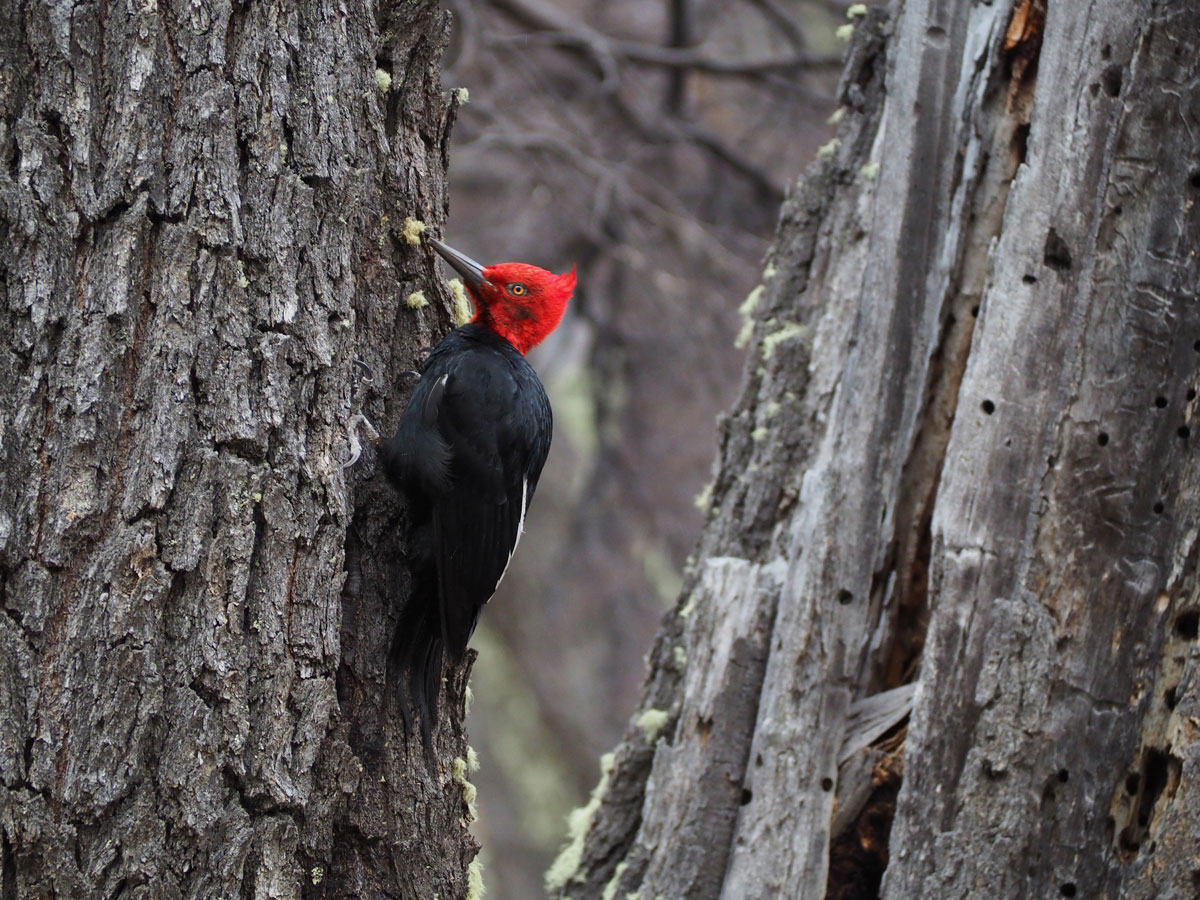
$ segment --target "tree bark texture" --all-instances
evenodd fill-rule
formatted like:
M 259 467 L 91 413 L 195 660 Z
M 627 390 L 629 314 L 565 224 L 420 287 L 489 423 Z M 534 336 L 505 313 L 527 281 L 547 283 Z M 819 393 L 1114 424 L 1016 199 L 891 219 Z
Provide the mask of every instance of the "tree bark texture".
M 858 20 L 840 93 L 845 110 L 838 137 L 787 201 L 761 287 L 746 304 L 755 332 L 740 399 L 724 424 L 708 522 L 679 604 L 660 630 L 643 701 L 550 880 L 558 897 L 739 897 L 1193 897 L 1200 882 L 1194 842 L 1200 827 L 1200 693 L 1196 685 L 1200 511 L 1194 436 L 1200 351 L 1200 144 L 1200 9 L 1182 0 L 1118 5 L 914 0 Z
M 454 107 L 441 90 L 438 67 L 447 20 L 436 4 L 160 2 L 72 4 L 5 2 L 0 73 L 0 262 L 4 339 L 0 357 L 0 647 L 0 893 L 5 897 L 462 897 L 471 856 L 465 777 L 449 760 L 466 752 L 460 725 L 441 730 L 435 771 L 405 739 L 382 690 L 387 641 L 408 582 L 401 553 L 402 509 L 367 466 L 346 470 L 355 413 L 392 425 L 404 400 L 395 379 L 449 323 L 447 291 L 437 286 L 429 252 L 405 238 L 406 217 L 432 224 L 445 219 L 445 143 Z M 420 288 L 431 302 L 420 310 L 403 301 Z M 450 693 L 462 703 L 461 676 Z

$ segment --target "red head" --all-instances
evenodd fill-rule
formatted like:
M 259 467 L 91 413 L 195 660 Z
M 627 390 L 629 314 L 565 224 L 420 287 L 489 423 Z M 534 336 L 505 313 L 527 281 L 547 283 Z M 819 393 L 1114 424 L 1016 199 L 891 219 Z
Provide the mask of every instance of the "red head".
M 576 284 L 575 270 L 559 275 L 525 263 L 505 263 L 484 267 L 438 240 L 430 238 L 430 242 L 437 252 L 462 276 L 474 302 L 476 311 L 472 321 L 490 329 L 506 339 L 523 354 L 546 338 L 561 321 Z

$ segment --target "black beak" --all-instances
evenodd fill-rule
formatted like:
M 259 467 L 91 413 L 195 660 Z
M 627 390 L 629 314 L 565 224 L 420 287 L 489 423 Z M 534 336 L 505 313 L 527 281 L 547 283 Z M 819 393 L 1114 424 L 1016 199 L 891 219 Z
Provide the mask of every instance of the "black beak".
M 434 238 L 426 238 L 431 245 L 456 272 L 462 276 L 467 285 L 477 296 L 480 287 L 484 284 L 486 280 L 483 274 L 483 267 L 472 259 Z

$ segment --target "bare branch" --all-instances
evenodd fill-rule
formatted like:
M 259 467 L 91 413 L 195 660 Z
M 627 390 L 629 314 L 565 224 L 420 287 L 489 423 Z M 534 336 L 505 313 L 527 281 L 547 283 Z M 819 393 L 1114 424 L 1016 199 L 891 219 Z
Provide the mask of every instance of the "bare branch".
M 670 23 L 669 46 L 676 49 L 687 48 L 692 42 L 692 14 L 687 0 L 669 0 L 669 19 Z M 667 112 L 676 115 L 681 114 L 686 99 L 687 69 L 679 68 L 670 73 L 668 86 L 664 100 L 664 106 Z
M 812 69 L 839 69 L 842 63 L 839 56 L 798 54 L 751 60 L 721 59 L 691 48 L 663 47 L 642 42 L 613 38 L 571 18 L 542 0 L 492 0 L 493 4 L 520 22 L 539 31 L 531 34 L 504 36 L 504 40 L 554 45 L 583 47 L 590 52 L 606 75 L 616 57 L 634 63 L 667 68 L 683 68 L 719 75 L 744 77 Z
M 612 47 L 613 52 L 632 61 L 656 66 L 689 68 L 714 74 L 733 75 L 751 75 L 770 72 L 783 72 L 804 69 L 841 69 L 841 57 L 800 55 L 764 58 L 757 60 L 731 60 L 715 58 L 691 49 L 668 48 L 628 41 L 613 41 Z

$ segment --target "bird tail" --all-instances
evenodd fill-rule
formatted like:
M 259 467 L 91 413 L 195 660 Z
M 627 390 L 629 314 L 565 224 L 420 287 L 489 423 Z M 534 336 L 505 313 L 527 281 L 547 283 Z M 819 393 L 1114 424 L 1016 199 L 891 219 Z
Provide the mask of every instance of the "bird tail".
M 412 733 L 412 712 L 415 707 L 425 751 L 432 758 L 432 729 L 437 723 L 437 702 L 441 684 L 444 650 L 439 617 L 428 601 L 429 594 L 418 589 L 414 591 L 399 618 L 393 636 L 389 657 L 392 681 L 404 683 L 406 696 L 399 699 L 406 737 Z

